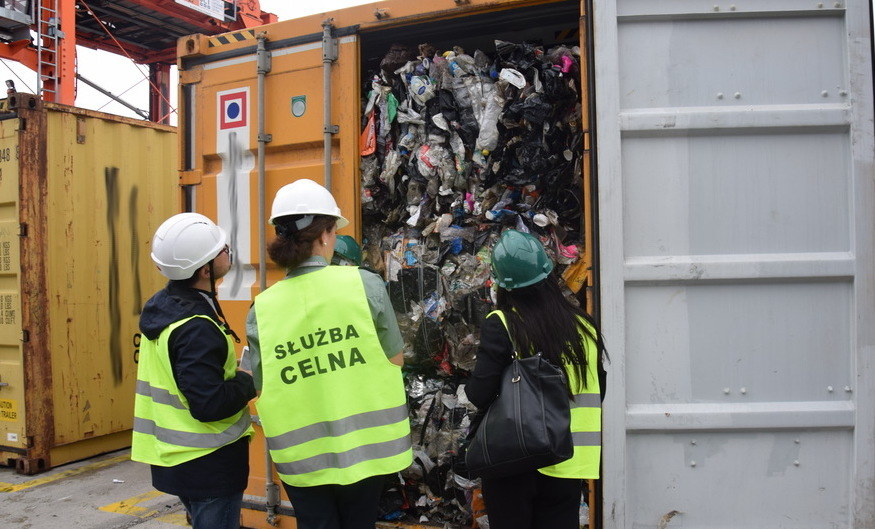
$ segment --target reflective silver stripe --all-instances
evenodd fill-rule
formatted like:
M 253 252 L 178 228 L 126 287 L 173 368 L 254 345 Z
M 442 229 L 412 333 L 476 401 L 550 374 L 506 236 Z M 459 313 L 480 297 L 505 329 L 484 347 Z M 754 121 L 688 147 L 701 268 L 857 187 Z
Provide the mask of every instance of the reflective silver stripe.
M 135 432 L 153 436 L 160 441 L 173 445 L 197 448 L 217 448 L 233 442 L 240 438 L 250 425 L 250 415 L 247 411 L 233 424 L 221 433 L 192 433 L 160 427 L 152 420 L 135 417 L 133 428 Z
M 327 453 L 321 454 L 293 462 L 275 463 L 276 468 L 280 474 L 291 475 L 299 475 L 327 469 L 343 469 L 365 461 L 386 458 L 402 454 L 411 448 L 411 441 L 408 433 L 401 438 L 389 441 L 360 446 L 342 453 Z
M 406 403 L 398 407 L 361 413 L 340 419 L 316 423 L 268 438 L 268 442 L 270 450 L 281 450 L 321 438 L 340 436 L 360 429 L 390 425 L 408 418 L 408 411 Z
M 150 398 L 157 403 L 168 405 L 178 409 L 185 410 L 187 409 L 178 396 L 171 394 L 168 390 L 151 386 L 147 381 L 137 380 L 136 389 L 136 393 Z
M 601 432 L 572 432 L 573 445 L 582 447 L 593 446 L 601 446 Z
M 599 393 L 583 393 L 574 395 L 573 400 L 573 407 L 601 408 L 601 399 Z

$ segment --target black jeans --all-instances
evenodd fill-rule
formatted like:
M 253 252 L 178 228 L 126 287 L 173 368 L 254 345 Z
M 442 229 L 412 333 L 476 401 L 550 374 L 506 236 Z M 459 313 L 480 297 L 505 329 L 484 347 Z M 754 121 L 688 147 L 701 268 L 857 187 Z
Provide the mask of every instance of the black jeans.
M 298 529 L 373 529 L 378 516 L 379 500 L 385 481 L 385 475 L 371 477 L 348 485 L 325 485 L 310 487 L 297 487 L 282 483 L 294 509 Z
M 503 478 L 482 479 L 483 493 L 490 529 L 579 529 L 579 509 L 583 485 L 583 480 L 558 478 L 547 476 L 535 471 Z

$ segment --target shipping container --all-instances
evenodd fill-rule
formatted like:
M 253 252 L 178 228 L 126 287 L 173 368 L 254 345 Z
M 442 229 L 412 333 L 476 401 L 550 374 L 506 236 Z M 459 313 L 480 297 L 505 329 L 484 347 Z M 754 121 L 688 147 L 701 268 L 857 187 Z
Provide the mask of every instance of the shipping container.
M 606 527 L 652 527 L 667 519 L 669 527 L 865 528 L 875 525 L 875 379 L 872 367 L 875 270 L 875 205 L 873 191 L 873 76 L 871 14 L 869 1 L 667 2 L 630 0 L 595 3 L 596 90 L 601 321 L 614 358 L 604 418 L 604 521 Z
M 19 473 L 32 474 L 69 462 L 129 446 L 139 337 L 138 316 L 143 303 L 164 282 L 149 264 L 149 242 L 159 223 L 180 209 L 175 173 L 178 155 L 175 128 L 44 102 L 29 94 L 11 93 L 0 108 L 0 376 L 0 464 L 14 466 Z
M 583 250 L 577 280 L 601 322 L 610 355 L 608 396 L 605 402 L 602 477 L 590 524 L 600 527 L 870 527 L 875 521 L 875 388 L 870 358 L 875 348 L 875 273 L 872 59 L 869 4 L 863 0 L 822 3 L 793 0 L 723 4 L 699 1 L 607 0 L 433 0 L 414 3 L 389 0 L 215 37 L 195 36 L 180 39 L 180 166 L 185 208 L 212 216 L 229 231 L 239 260 L 219 290 L 232 327 L 240 331 L 253 296 L 284 274 L 265 260 L 264 242 L 272 236 L 264 213 L 277 189 L 304 176 L 326 183 L 352 224 L 341 232 L 361 238 L 363 226 L 359 142 L 368 69 L 393 43 L 492 50 L 496 41 L 578 44 L 580 53 Z M 244 504 L 244 526 L 294 528 L 286 497 L 270 487 L 262 437 L 251 444 L 252 473 Z

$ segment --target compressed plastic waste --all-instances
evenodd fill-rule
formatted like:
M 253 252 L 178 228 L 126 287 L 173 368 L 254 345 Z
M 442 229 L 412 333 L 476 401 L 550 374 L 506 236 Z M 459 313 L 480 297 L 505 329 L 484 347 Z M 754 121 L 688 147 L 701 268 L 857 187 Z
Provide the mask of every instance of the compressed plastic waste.
M 503 229 L 514 228 L 537 236 L 571 287 L 567 294 L 583 293 L 589 265 L 583 262 L 582 151 L 579 50 L 560 45 L 547 50 L 534 44 L 496 40 L 493 49 L 473 50 L 423 43 L 415 47 L 393 44 L 374 71 L 368 72 L 363 85 L 370 87 L 362 104 L 361 168 L 364 266 L 383 276 L 404 339 L 405 373 L 414 445 L 414 464 L 387 486 L 380 507 L 381 519 L 440 524 L 446 527 L 489 527 L 477 481 L 456 473 L 459 446 L 468 433 L 475 410 L 464 394 L 464 383 L 475 364 L 481 323 L 493 307 L 494 294 L 489 261 L 492 247 Z

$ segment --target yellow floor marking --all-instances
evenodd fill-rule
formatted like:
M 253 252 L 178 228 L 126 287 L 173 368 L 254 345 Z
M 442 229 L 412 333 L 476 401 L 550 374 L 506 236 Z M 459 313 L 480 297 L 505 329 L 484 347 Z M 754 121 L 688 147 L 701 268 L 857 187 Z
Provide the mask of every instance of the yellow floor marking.
M 129 515 L 142 519 L 152 518 L 159 514 L 158 510 L 140 506 L 140 504 L 159 497 L 166 496 L 170 496 L 158 491 L 150 491 L 106 506 L 100 507 L 99 510 L 112 513 Z M 155 518 L 158 521 L 183 527 L 190 527 L 186 519 L 185 511 L 183 511 L 168 514 Z
M 131 515 L 140 518 L 147 518 L 156 515 L 160 511 L 139 506 L 138 504 L 158 497 L 164 495 L 164 493 L 153 490 L 118 502 L 98 508 L 103 511 L 120 514 Z
M 185 510 L 177 513 L 172 513 L 158 518 L 155 520 L 162 522 L 183 527 L 190 527 L 186 519 Z
M 113 465 L 117 463 L 130 460 L 130 455 L 125 455 L 117 456 L 107 459 L 89 464 L 78 468 L 65 471 L 55 474 L 38 478 L 18 484 L 13 484 L 0 482 L 0 493 L 7 492 L 15 492 L 55 481 L 105 467 Z

